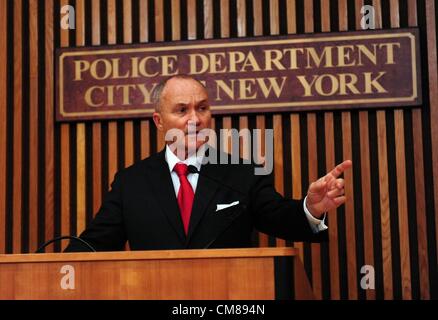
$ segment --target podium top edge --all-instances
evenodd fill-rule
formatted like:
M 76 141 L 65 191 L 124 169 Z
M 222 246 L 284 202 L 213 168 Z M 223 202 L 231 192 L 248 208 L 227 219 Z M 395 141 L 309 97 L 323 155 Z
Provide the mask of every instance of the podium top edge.
M 255 258 L 285 256 L 296 256 L 299 252 L 298 248 L 286 247 L 274 248 L 250 248 L 228 249 L 201 249 L 179 250 L 162 250 L 140 251 L 101 252 L 73 253 L 53 253 L 31 254 L 0 254 L 0 264 L 6 263 L 53 262 L 86 261 L 90 261 L 147 260 L 161 260 L 184 259 L 230 258 Z

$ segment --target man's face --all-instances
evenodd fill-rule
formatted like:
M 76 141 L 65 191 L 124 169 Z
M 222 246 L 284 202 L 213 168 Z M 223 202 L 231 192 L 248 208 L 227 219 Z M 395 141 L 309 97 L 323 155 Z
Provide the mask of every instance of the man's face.
M 167 82 L 162 92 L 160 102 L 160 111 L 153 114 L 153 119 L 158 129 L 162 131 L 166 134 L 170 129 L 178 129 L 184 132 L 185 139 L 184 140 L 185 149 L 186 151 L 190 141 L 195 142 L 195 136 L 188 133 L 198 133 L 201 129 L 210 128 L 211 122 L 211 112 L 207 93 L 204 87 L 195 80 L 182 78 L 173 78 Z M 196 150 L 205 143 L 205 139 L 196 139 Z M 189 132 L 189 121 L 192 126 Z

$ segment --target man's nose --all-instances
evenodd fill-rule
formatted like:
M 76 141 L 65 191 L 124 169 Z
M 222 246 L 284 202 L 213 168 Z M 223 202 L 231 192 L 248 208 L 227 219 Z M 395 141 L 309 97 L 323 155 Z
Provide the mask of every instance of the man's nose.
M 189 121 L 192 121 L 197 127 L 200 123 L 200 119 L 199 116 L 196 111 L 197 110 L 192 110 L 190 113 L 189 117 Z

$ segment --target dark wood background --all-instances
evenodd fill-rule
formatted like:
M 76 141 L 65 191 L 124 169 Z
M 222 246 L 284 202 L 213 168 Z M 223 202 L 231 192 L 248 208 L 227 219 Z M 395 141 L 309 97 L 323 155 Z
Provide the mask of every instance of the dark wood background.
M 346 174 L 348 203 L 329 215 L 330 240 L 328 244 L 294 244 L 303 250 L 301 255 L 317 297 L 325 299 L 438 299 L 437 237 L 438 221 L 438 112 L 437 32 L 438 0 L 142 0 L 74 0 L 70 1 L 40 0 L 0 1 L 0 253 L 31 253 L 45 241 L 59 235 L 79 234 L 91 220 L 111 182 L 116 171 L 162 148 L 162 138 L 156 131 L 150 119 L 59 124 L 54 123 L 54 49 L 60 47 L 149 42 L 265 35 L 340 31 L 360 29 L 361 5 L 370 4 L 375 6 L 377 28 L 394 28 L 416 26 L 420 27 L 423 100 L 423 106 L 414 108 L 263 114 L 220 115 L 214 118 L 215 128 L 273 128 L 275 143 L 275 184 L 283 195 L 301 198 L 310 183 L 343 159 L 352 159 L 355 167 Z M 76 10 L 76 30 L 60 29 L 60 6 L 72 4 Z M 363 290 L 360 286 L 362 265 L 371 265 L 375 267 L 376 290 Z M 284 241 L 260 235 L 259 246 L 284 246 Z M 60 251 L 66 244 L 52 246 L 49 251 Z

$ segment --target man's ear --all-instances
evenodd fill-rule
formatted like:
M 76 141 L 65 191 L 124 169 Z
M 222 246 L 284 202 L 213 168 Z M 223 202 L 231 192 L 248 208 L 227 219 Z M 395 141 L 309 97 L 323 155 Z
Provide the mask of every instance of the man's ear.
M 154 112 L 152 116 L 152 118 L 158 130 L 163 130 L 163 126 L 162 121 L 161 114 L 157 112 Z

